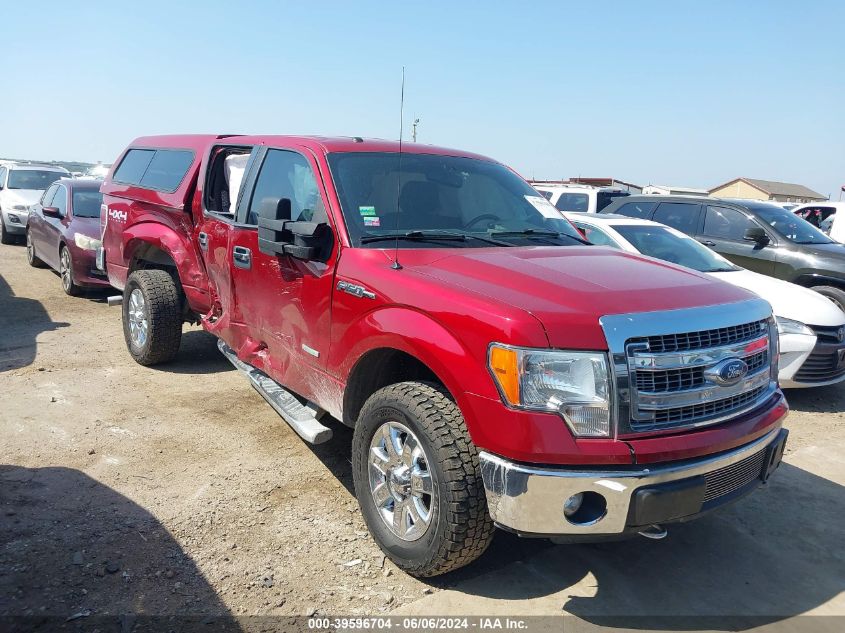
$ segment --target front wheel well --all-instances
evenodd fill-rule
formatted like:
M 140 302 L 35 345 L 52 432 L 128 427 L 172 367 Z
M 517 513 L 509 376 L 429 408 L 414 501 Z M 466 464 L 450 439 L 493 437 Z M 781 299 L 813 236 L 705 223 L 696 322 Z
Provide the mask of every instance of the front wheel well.
M 354 427 L 364 404 L 371 395 L 387 385 L 409 381 L 418 381 L 439 385 L 445 390 L 443 382 L 429 367 L 415 357 L 405 352 L 391 348 L 382 348 L 369 351 L 358 360 L 350 373 L 344 394 L 343 419 L 344 424 Z

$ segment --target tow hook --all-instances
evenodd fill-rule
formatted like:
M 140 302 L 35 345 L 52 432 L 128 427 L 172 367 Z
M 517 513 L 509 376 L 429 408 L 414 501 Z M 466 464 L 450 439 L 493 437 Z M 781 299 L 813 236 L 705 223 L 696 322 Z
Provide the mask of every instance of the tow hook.
M 121 305 L 123 301 L 123 295 L 113 295 L 106 298 L 106 302 L 108 306 L 113 307 Z
M 668 535 L 668 531 L 661 526 L 656 524 L 652 524 L 647 528 L 637 533 L 646 538 L 654 540 L 659 540 L 664 538 Z

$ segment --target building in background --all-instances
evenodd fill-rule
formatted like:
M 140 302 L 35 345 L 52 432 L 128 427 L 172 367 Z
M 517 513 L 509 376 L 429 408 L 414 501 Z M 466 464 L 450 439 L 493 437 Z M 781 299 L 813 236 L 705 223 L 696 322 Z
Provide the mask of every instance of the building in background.
M 597 187 L 611 187 L 623 190 L 633 194 L 638 194 L 642 193 L 642 187 L 638 185 L 610 177 L 602 177 L 592 178 L 591 177 L 573 177 L 566 181 L 561 181 L 561 183 L 587 185 Z
M 685 187 L 680 187 L 664 185 L 650 185 L 645 186 L 642 190 L 642 194 L 649 195 L 661 195 L 684 196 L 708 196 L 710 192 L 706 189 L 704 189 Z
M 739 177 L 709 190 L 709 194 L 714 197 L 765 200 L 784 202 L 806 203 L 827 200 L 827 197 L 799 184 L 787 183 Z

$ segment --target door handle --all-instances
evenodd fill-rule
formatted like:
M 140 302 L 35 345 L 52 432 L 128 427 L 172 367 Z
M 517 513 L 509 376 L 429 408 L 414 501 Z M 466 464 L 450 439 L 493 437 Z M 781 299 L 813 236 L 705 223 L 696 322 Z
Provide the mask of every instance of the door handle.
M 235 246 L 233 249 L 233 258 L 235 266 L 239 268 L 246 269 L 251 268 L 251 249 L 241 246 Z
M 699 240 L 701 244 L 709 247 L 713 247 L 716 246 L 716 243 L 712 241 L 708 240 Z
M 208 246 L 208 235 L 204 232 L 200 232 L 198 235 L 198 241 L 201 249 L 206 250 Z

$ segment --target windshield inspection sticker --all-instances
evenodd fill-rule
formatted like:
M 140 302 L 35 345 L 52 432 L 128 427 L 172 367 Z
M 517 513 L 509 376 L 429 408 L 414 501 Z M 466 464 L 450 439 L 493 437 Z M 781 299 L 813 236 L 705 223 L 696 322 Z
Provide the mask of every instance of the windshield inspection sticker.
M 359 206 L 359 211 L 360 215 L 365 217 L 370 216 L 376 216 L 375 206 Z
M 546 198 L 540 196 L 524 195 L 525 199 L 541 213 L 544 217 L 560 219 L 562 216 L 561 212 L 552 205 Z
M 380 227 L 380 218 L 376 216 L 364 216 L 363 218 L 365 227 Z

